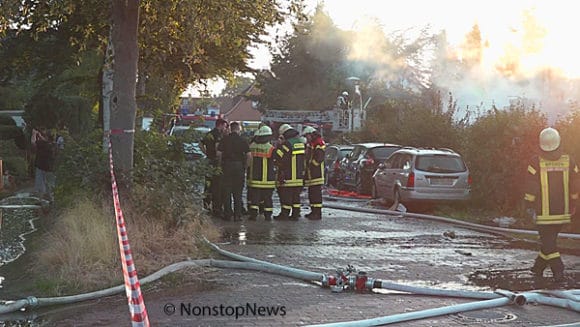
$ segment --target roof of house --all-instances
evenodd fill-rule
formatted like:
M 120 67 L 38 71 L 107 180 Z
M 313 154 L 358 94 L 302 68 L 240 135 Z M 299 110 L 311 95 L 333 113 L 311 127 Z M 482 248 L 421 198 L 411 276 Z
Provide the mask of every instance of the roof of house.
M 225 119 L 229 121 L 260 121 L 262 118 L 262 114 L 256 109 L 254 107 L 251 100 L 246 97 L 252 95 L 259 95 L 259 90 L 255 87 L 255 83 L 252 83 L 242 94 L 234 98 L 234 105 L 230 109 L 226 111 L 221 111 Z

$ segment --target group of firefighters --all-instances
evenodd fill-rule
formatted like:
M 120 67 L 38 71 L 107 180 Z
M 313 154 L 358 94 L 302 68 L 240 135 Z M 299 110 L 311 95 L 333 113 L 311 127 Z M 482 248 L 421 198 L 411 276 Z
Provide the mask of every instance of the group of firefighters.
M 259 215 L 263 215 L 265 220 L 299 220 L 301 206 L 300 195 L 304 187 L 308 188 L 309 202 L 311 210 L 305 217 L 312 220 L 320 220 L 322 216 L 322 187 L 324 183 L 324 160 L 325 144 L 321 134 L 314 128 L 307 125 L 301 132 L 287 124 L 281 125 L 278 130 L 279 137 L 275 141 L 273 131 L 267 124 L 262 123 L 249 143 L 240 134 L 241 128 L 238 122 L 227 123 L 224 119 L 218 119 L 216 127 L 205 135 L 200 146 L 212 166 L 219 168 L 207 178 L 204 205 L 212 210 L 212 215 L 229 220 L 241 220 L 244 210 L 242 202 L 242 190 L 247 184 L 248 220 L 256 220 Z M 277 190 L 280 201 L 280 214 L 273 217 L 273 190 Z
M 279 138 L 274 141 L 272 129 L 264 123 L 259 127 L 249 145 L 239 134 L 240 128 L 236 122 L 230 124 L 230 135 L 223 135 L 228 125 L 225 120 L 220 119 L 213 130 L 206 134 L 202 142 L 202 148 L 213 166 L 222 168 L 222 173 L 213 174 L 209 179 L 209 193 L 205 201 L 206 206 L 211 202 L 213 214 L 226 219 L 240 220 L 242 215 L 242 202 L 241 195 L 245 183 L 247 184 L 248 214 L 250 220 L 255 220 L 262 213 L 265 219 L 289 220 L 299 220 L 301 207 L 300 194 L 303 188 L 307 186 L 311 211 L 306 217 L 315 220 L 322 218 L 322 186 L 324 182 L 324 159 L 325 143 L 318 131 L 311 126 L 307 126 L 300 132 L 288 124 L 281 125 L 278 130 Z M 570 223 L 575 213 L 580 191 L 580 169 L 571 156 L 563 153 L 560 144 L 560 135 L 555 128 L 545 128 L 539 135 L 539 153 L 532 158 L 528 165 L 524 200 L 529 215 L 537 226 L 541 244 L 539 253 L 531 270 L 535 276 L 541 277 L 546 269 L 550 268 L 556 281 L 564 280 L 564 266 L 557 245 L 558 235 L 564 225 Z M 279 215 L 272 217 L 273 211 L 272 195 L 275 189 L 278 191 L 281 208 Z M 233 195 L 234 210 L 231 209 L 231 199 Z

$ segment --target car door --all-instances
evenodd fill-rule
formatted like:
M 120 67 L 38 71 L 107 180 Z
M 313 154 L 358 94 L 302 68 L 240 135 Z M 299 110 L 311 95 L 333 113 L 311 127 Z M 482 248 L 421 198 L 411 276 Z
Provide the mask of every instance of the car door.
M 405 153 L 400 155 L 400 157 L 397 163 L 397 168 L 393 170 L 394 181 L 393 184 L 393 190 L 397 186 L 406 186 L 411 169 L 412 165 L 412 155 Z
M 359 158 L 362 152 L 363 148 L 362 146 L 356 146 L 353 150 L 348 156 L 343 159 L 345 163 L 344 168 L 344 182 L 347 184 L 353 184 L 357 168 L 356 166 L 358 163 Z
M 389 157 L 385 162 L 385 167 L 380 170 L 377 175 L 377 185 L 380 189 L 379 193 L 384 194 L 387 199 L 392 199 L 395 180 L 395 171 L 397 170 L 397 166 L 400 160 L 402 154 L 396 153 Z

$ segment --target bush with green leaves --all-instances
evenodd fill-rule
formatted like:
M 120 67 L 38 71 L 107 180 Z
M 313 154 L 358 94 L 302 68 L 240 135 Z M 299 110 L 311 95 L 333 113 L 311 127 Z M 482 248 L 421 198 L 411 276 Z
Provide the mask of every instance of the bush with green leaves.
M 96 130 L 91 133 L 86 134 L 77 138 L 66 137 L 64 149 L 57 154 L 55 168 L 56 180 L 55 197 L 60 206 L 67 207 L 81 196 L 87 196 L 92 199 L 95 196 L 102 196 L 104 192 L 110 190 L 110 179 L 108 159 L 108 155 L 103 151 L 102 144 L 102 131 Z
M 3 163 L 3 171 L 9 171 L 10 175 L 16 177 L 17 182 L 26 179 L 28 173 L 27 169 L 28 165 L 26 160 L 26 156 L 25 151 L 16 146 L 15 142 L 12 140 L 4 140 L 0 139 L 0 158 Z
M 191 161 L 184 160 L 183 143 L 192 141 L 191 137 L 196 138 L 200 137 L 193 132 L 182 137 L 168 137 L 158 132 L 138 132 L 135 136 L 135 164 L 133 174 L 133 183 L 131 195 L 132 203 L 135 209 L 142 211 L 142 214 L 166 220 L 168 224 L 179 225 L 186 221 L 190 220 L 192 210 L 200 210 L 205 176 L 216 169 L 203 160 Z

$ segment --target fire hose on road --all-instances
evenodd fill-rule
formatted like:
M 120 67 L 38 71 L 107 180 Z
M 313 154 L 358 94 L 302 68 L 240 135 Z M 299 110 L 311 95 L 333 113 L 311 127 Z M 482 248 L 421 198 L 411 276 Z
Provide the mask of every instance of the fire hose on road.
M 346 289 L 362 291 L 380 288 L 414 294 L 475 299 L 479 299 L 483 301 L 453 305 L 445 307 L 357 321 L 323 325 L 324 326 L 371 326 L 419 319 L 467 311 L 496 307 L 511 304 L 522 305 L 532 303 L 543 304 L 568 309 L 580 313 L 580 302 L 577 295 L 580 290 L 556 291 L 545 292 L 541 291 L 518 293 L 508 291 L 488 292 L 464 291 L 424 288 L 398 284 L 370 278 L 360 272 L 354 276 L 339 270 L 335 276 L 280 265 L 247 257 L 224 250 L 205 239 L 209 246 L 222 255 L 238 261 L 229 261 L 208 259 L 184 261 L 170 265 L 140 280 L 142 284 L 150 283 L 166 275 L 185 268 L 198 267 L 214 267 L 218 268 L 251 270 L 265 272 L 317 283 L 324 287 L 329 287 L 334 291 L 340 291 Z M 70 296 L 51 298 L 42 298 L 30 297 L 0 305 L 0 315 L 18 311 L 28 308 L 34 308 L 62 304 L 67 304 L 95 299 L 120 293 L 125 290 L 125 286 L 121 285 L 116 287 L 94 292 Z
M 324 206 L 327 208 L 365 213 L 384 215 L 390 215 L 408 217 L 412 218 L 423 219 L 451 224 L 463 227 L 477 231 L 503 235 L 509 234 L 538 235 L 537 231 L 521 229 L 506 228 L 482 225 L 445 217 L 431 215 L 403 212 L 381 209 L 349 206 L 325 202 Z M 563 238 L 580 240 L 580 234 L 564 233 L 559 233 L 557 237 Z

